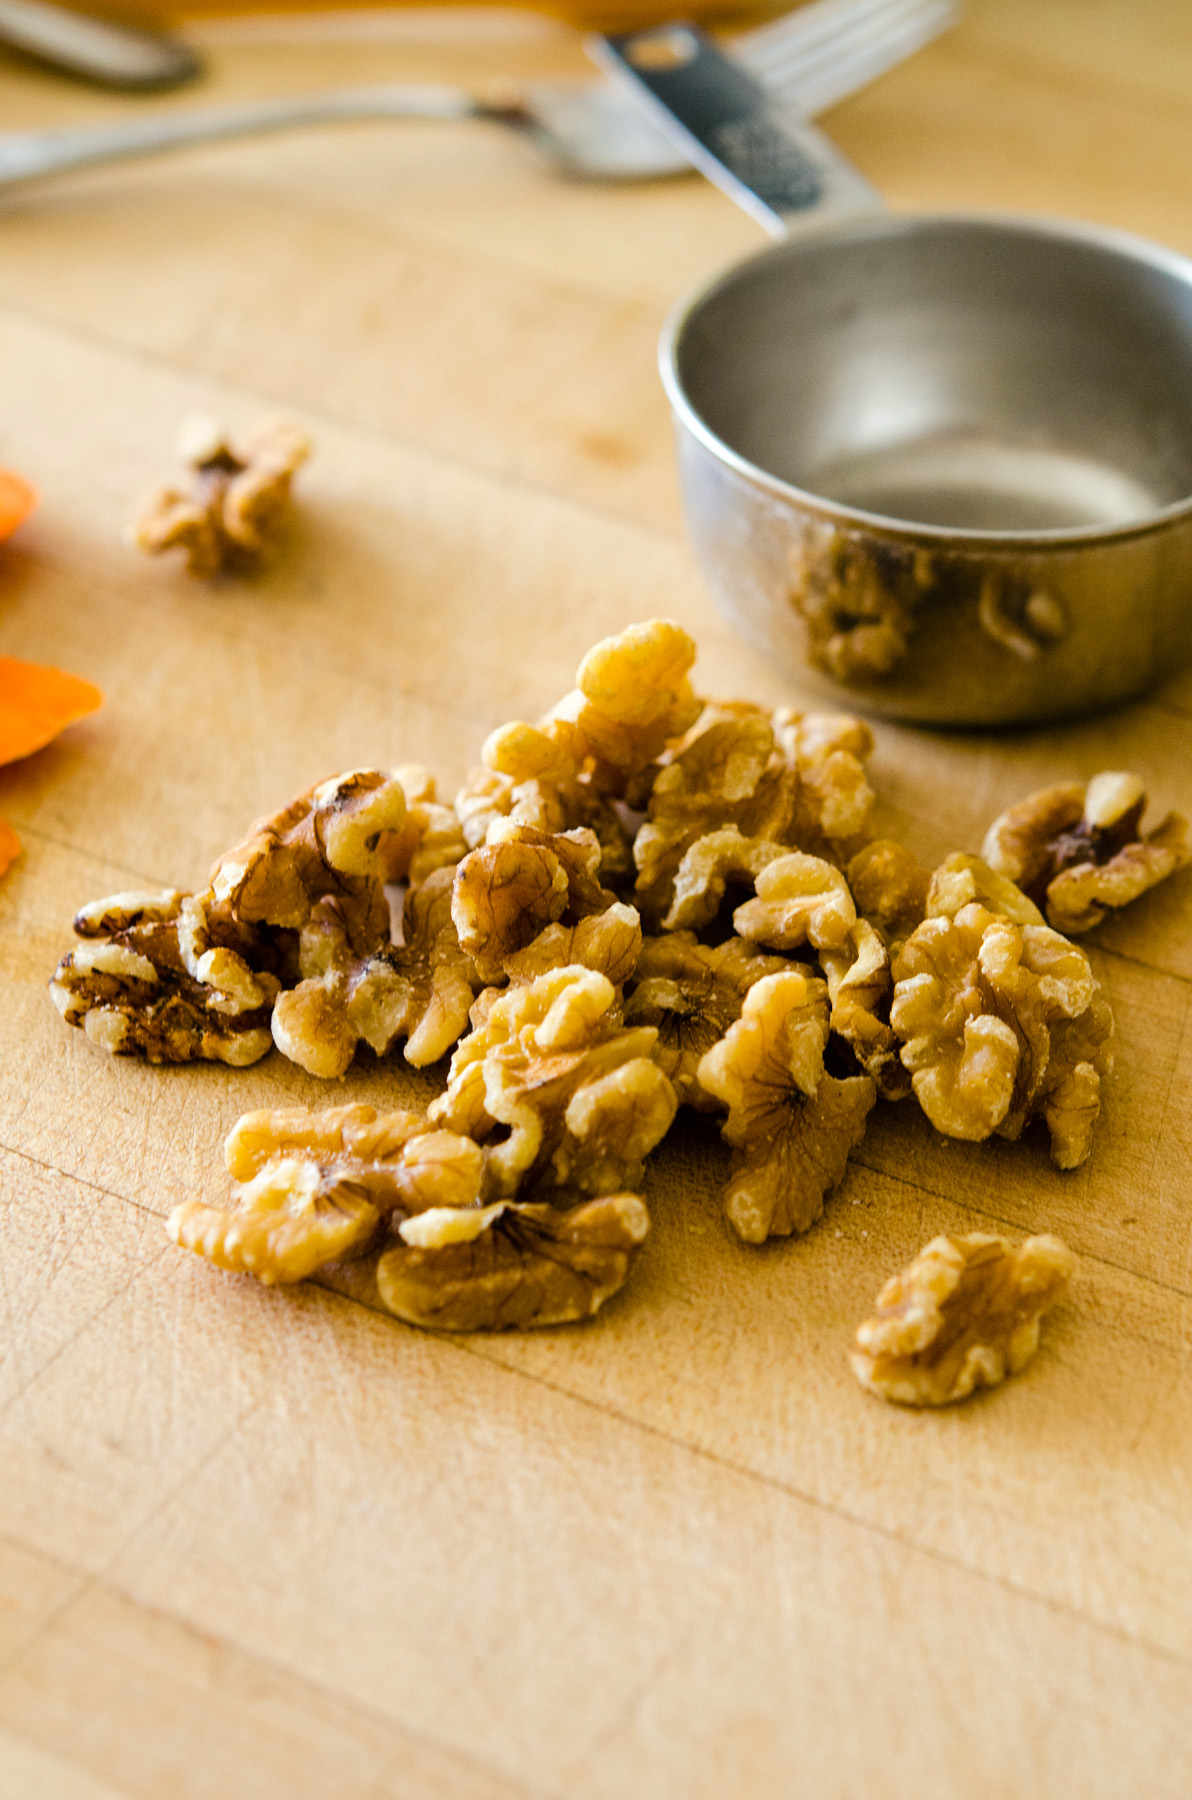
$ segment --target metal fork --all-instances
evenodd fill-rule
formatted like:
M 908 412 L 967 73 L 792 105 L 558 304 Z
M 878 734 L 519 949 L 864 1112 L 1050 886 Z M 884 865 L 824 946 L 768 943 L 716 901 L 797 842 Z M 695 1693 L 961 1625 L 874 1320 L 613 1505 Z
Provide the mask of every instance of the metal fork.
M 63 171 L 188 145 L 334 121 L 403 118 L 491 121 L 514 128 L 553 166 L 570 177 L 608 181 L 640 180 L 677 173 L 690 167 L 626 90 L 607 82 L 587 84 L 538 84 L 526 88 L 515 101 L 488 102 L 451 87 L 397 84 L 349 89 L 245 105 L 161 114 L 108 126 L 0 134 L 0 188 Z M 734 52 L 773 94 L 775 107 L 800 119 L 813 116 L 898 63 L 955 21 L 955 0 L 815 0 L 789 17 L 735 40 Z

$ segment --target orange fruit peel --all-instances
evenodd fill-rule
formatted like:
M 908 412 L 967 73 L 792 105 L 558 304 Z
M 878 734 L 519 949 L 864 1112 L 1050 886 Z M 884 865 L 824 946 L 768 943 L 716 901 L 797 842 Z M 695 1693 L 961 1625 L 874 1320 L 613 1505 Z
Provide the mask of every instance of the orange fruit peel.
M 15 472 L 0 468 L 0 541 L 9 537 L 34 509 L 38 500 L 38 494 L 34 487 Z
M 101 690 L 89 681 L 51 667 L 0 657 L 0 764 L 28 756 L 46 745 L 68 726 L 96 710 L 104 702 Z

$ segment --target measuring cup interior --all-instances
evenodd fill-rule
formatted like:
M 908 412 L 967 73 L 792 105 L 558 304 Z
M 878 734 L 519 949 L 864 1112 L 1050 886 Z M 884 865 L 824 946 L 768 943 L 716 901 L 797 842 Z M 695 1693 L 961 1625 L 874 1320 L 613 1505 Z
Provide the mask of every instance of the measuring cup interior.
M 1123 527 L 1192 501 L 1192 282 L 1180 259 L 1109 232 L 989 218 L 909 218 L 887 215 L 850 222 L 770 250 L 733 270 L 689 309 L 674 334 L 669 384 L 680 411 L 748 463 L 792 486 L 870 518 L 969 533 L 1079 533 Z

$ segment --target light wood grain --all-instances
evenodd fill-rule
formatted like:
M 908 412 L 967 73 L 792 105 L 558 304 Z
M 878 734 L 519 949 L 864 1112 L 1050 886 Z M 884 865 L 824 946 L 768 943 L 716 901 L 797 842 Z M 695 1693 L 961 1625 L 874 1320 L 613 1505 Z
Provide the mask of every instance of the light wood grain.
M 680 617 L 701 642 L 700 688 L 779 701 L 800 693 L 714 616 L 683 538 L 653 343 L 677 291 L 758 242 L 751 223 L 696 180 L 618 191 L 567 186 L 494 131 L 414 126 L 327 131 L 76 178 L 7 200 L 0 212 L 0 455 L 40 483 L 44 504 L 0 565 L 0 649 L 74 668 L 106 687 L 106 710 L 0 777 L 0 805 L 27 845 L 0 899 L 0 1800 L 519 1800 L 786 1800 L 1180 1797 L 1192 1787 L 1192 1383 L 1192 879 L 1178 876 L 1092 940 L 1119 1023 L 1118 1063 L 1090 1164 L 1060 1176 L 1039 1143 L 945 1143 L 913 1107 L 880 1108 L 822 1222 L 806 1239 L 753 1252 L 732 1240 L 717 1210 L 726 1152 L 703 1126 L 677 1129 L 648 1176 L 654 1229 L 629 1289 L 585 1329 L 449 1341 L 409 1330 L 325 1286 L 272 1294 L 177 1255 L 160 1221 L 180 1197 L 224 1195 L 221 1137 L 248 1107 L 326 1102 L 328 1089 L 276 1055 L 246 1072 L 117 1064 L 62 1027 L 44 992 L 78 904 L 129 883 L 194 883 L 251 816 L 339 766 L 425 759 L 451 788 L 494 723 L 542 710 L 592 640 L 653 612 Z M 971 0 L 963 27 L 835 114 L 830 129 L 897 205 L 1010 205 L 1109 221 L 1192 250 L 1192 37 L 1186 9 L 1153 0 Z M 847 1371 L 847 1339 L 884 1277 L 939 1229 L 1060 1230 L 1079 1255 L 1072 1293 L 1026 1375 L 945 1416 L 911 1417 L 867 1398 Z M 1139 769 L 1159 806 L 1192 810 L 1192 675 L 1181 673 L 1139 705 L 1048 731 L 957 736 L 878 726 L 881 823 L 928 859 L 977 844 L 991 815 L 1034 784 L 1111 765 Z M 124 548 L 119 529 L 138 493 L 167 469 L 177 420 L 198 407 L 238 424 L 283 408 L 316 434 L 295 541 L 261 581 L 205 588 Z M 583 55 L 561 27 L 418 16 L 381 44 L 218 45 L 209 97 L 392 78 L 482 80 L 583 74 Z M 127 104 L 4 68 L 0 93 L 12 125 L 108 117 Z M 436 1086 L 398 1063 L 354 1069 L 333 1097 L 419 1105 Z

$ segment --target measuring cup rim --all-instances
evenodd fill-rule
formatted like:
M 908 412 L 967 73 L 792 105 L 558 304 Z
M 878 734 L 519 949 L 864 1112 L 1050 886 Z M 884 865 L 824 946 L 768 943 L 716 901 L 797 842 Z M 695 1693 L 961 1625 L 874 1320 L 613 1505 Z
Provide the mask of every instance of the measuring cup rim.
M 831 499 L 779 477 L 732 448 L 704 420 L 685 391 L 679 365 L 685 328 L 704 304 L 757 265 L 797 257 L 802 247 L 829 238 L 894 237 L 929 226 L 963 225 L 969 228 L 1023 232 L 1039 237 L 1070 241 L 1163 271 L 1192 290 L 1192 259 L 1125 230 L 1070 220 L 996 210 L 960 209 L 935 212 L 875 212 L 844 219 L 827 220 L 733 262 L 689 289 L 672 307 L 662 327 L 658 352 L 661 379 L 675 417 L 717 459 L 754 484 L 831 522 L 923 543 L 956 547 L 1036 549 L 1075 548 L 1136 537 L 1192 514 L 1192 494 L 1138 518 L 1110 526 L 1081 526 L 1039 530 L 979 530 L 918 522 L 866 511 Z

